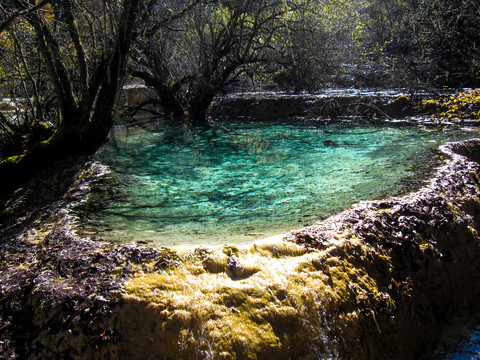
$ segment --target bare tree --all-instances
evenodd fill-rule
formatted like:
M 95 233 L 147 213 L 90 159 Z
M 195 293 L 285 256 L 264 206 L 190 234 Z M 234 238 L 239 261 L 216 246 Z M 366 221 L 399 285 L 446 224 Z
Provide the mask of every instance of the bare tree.
M 159 101 L 165 109 L 165 114 L 174 117 L 186 115 L 185 120 L 194 125 L 207 125 L 206 114 L 215 96 L 224 89 L 267 59 L 266 52 L 270 51 L 275 35 L 283 24 L 280 20 L 284 7 L 281 1 L 256 0 L 226 1 L 225 0 L 200 4 L 194 8 L 182 19 L 157 28 L 154 36 L 141 38 L 137 45 L 134 57 L 136 61 L 136 69 L 132 74 L 142 79 L 155 90 Z

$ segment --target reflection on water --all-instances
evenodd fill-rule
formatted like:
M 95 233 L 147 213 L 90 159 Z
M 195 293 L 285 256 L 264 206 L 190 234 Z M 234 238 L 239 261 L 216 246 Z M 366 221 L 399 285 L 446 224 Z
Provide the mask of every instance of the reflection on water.
M 351 124 L 319 125 L 305 124 L 301 125 L 262 123 L 228 123 L 219 128 L 195 132 L 180 127 L 174 128 L 159 124 L 118 125 L 113 128 L 110 141 L 96 155 L 96 159 L 108 164 L 124 178 L 124 198 L 101 212 L 91 225 L 96 227 L 109 226 L 111 237 L 128 241 L 147 240 L 158 246 L 197 244 L 220 244 L 227 241 L 241 243 L 302 227 L 360 201 L 406 192 L 414 179 L 431 168 L 434 150 L 444 142 L 467 136 L 461 130 L 451 131 L 429 130 L 419 127 L 355 126 Z

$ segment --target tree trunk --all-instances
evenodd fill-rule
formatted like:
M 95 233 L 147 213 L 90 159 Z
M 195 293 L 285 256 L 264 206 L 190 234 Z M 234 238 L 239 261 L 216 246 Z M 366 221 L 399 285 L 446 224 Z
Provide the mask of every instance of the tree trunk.
M 123 11 L 116 32 L 116 38 L 109 53 L 97 62 L 96 73 L 88 88 L 82 87 L 76 98 L 70 91 L 67 96 L 62 96 L 60 105 L 62 118 L 60 126 L 50 139 L 35 146 L 22 155 L 14 156 L 0 162 L 0 177 L 2 184 L 0 188 L 0 196 L 10 193 L 40 171 L 50 167 L 60 160 L 73 156 L 93 154 L 106 140 L 113 121 L 113 109 L 117 91 L 128 54 L 132 36 L 133 27 L 138 15 L 137 11 L 141 0 L 131 0 L 124 3 Z M 46 57 L 52 58 L 52 46 L 57 44 L 55 39 L 49 38 L 52 34 L 44 27 L 38 17 L 29 19 L 38 33 L 38 45 Z M 65 68 L 59 61 L 50 59 L 49 74 L 53 83 L 58 87 L 68 85 L 67 77 L 63 76 Z M 75 98 L 81 99 L 78 105 Z
M 141 71 L 136 71 L 132 73 L 132 76 L 142 79 L 147 87 L 152 87 L 158 97 L 158 101 L 164 109 L 164 116 L 167 118 L 171 118 L 173 119 L 182 117 L 184 114 L 184 110 L 181 103 L 177 99 L 177 94 L 174 88 L 170 87 L 172 86 L 165 85 L 163 81 L 147 72 Z
M 200 89 L 195 96 L 190 100 L 188 110 L 188 121 L 189 125 L 194 126 L 198 126 L 203 127 L 210 126 L 207 117 L 207 112 L 216 94 L 213 92 L 205 89 L 203 92 Z

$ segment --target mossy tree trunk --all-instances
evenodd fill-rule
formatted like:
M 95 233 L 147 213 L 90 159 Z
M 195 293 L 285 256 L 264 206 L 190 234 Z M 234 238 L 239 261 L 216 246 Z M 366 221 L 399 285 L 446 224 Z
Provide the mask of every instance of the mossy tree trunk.
M 46 141 L 40 143 L 22 154 L 8 158 L 0 163 L 0 177 L 3 183 L 0 194 L 5 194 L 19 186 L 39 171 L 69 156 L 92 154 L 105 142 L 113 121 L 113 110 L 132 39 L 134 26 L 139 17 L 139 11 L 142 0 L 129 0 L 118 4 L 118 17 L 112 18 L 107 17 L 102 30 L 109 30 L 102 41 L 109 46 L 98 50 L 85 48 L 75 12 L 79 10 L 75 0 L 62 0 L 56 3 L 56 16 L 62 15 L 62 23 L 55 24 L 51 17 L 45 16 L 39 11 L 29 12 L 25 17 L 35 35 L 35 46 L 44 60 L 47 74 L 55 93 L 60 121 L 55 133 Z M 20 11 L 25 6 L 23 2 L 16 0 L 15 4 Z M 67 51 L 74 53 L 71 57 L 61 55 Z M 115 25 L 110 28 L 107 21 Z

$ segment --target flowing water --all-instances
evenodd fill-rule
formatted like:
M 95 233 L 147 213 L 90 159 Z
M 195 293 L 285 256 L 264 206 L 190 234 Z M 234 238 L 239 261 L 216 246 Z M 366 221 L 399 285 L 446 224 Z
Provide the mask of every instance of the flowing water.
M 368 200 L 403 193 L 418 185 L 435 163 L 438 145 L 474 135 L 464 130 L 429 129 L 421 126 L 369 125 L 349 122 L 330 124 L 305 123 L 301 124 L 275 123 L 229 122 L 210 130 L 193 131 L 180 127 L 173 127 L 157 122 L 134 122 L 130 119 L 114 126 L 108 143 L 96 154 L 95 159 L 109 165 L 121 178 L 122 188 L 120 200 L 112 202 L 87 224 L 105 231 L 104 236 L 123 241 L 144 241 L 154 246 L 210 245 L 228 243 L 240 244 L 306 226 L 362 200 Z

